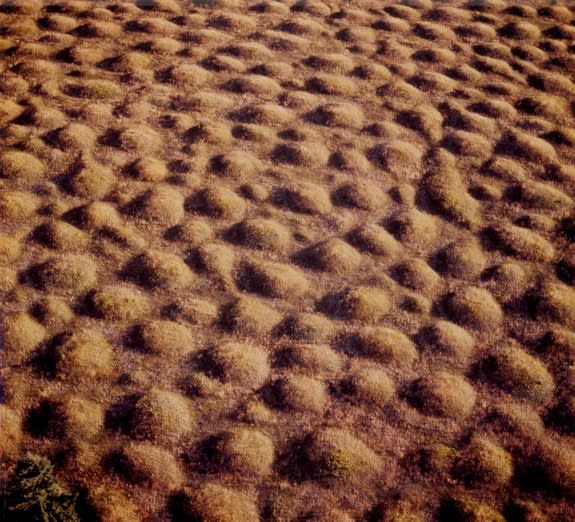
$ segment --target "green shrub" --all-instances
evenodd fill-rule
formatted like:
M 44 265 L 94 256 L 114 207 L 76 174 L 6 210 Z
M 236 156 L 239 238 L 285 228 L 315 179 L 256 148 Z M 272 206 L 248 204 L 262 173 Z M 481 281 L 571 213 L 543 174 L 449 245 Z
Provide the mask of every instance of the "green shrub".
M 47 459 L 28 452 L 17 464 L 14 474 L 7 484 L 4 502 L 5 509 L 4 514 L 6 522 L 80 522 L 75 508 L 76 497 L 65 492 L 58 484 L 53 474 L 52 464 Z

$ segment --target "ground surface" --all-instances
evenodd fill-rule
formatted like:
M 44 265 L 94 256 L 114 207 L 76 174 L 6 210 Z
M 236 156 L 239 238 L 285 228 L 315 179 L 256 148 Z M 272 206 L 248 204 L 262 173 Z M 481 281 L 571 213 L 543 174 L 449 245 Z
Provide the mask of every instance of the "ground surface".
M 80 492 L 84 520 L 325 521 L 545 521 L 573 521 L 575 487 L 575 247 L 575 146 L 575 12 L 564 3 L 489 0 L 468 2 L 397 1 L 203 2 L 169 0 L 89 2 L 0 2 L 0 307 L 3 333 L 0 449 L 5 474 L 26 449 L 50 458 L 68 489 Z

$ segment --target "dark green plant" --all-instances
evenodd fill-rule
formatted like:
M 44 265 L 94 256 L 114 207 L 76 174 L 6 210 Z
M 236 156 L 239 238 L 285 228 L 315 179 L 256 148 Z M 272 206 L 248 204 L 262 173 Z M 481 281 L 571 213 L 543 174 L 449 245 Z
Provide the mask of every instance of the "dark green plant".
M 0 507 L 0 518 L 8 522 L 80 522 L 75 509 L 76 497 L 65 492 L 58 484 L 53 472 L 53 468 L 49 460 L 28 452 L 17 464 L 14 474 L 7 484 L 3 501 Z

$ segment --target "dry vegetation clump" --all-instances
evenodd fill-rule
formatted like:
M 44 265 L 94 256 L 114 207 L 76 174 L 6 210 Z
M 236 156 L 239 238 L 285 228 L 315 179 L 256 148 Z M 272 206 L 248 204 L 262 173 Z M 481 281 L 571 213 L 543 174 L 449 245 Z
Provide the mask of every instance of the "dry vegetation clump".
M 48 295 L 33 305 L 32 312 L 35 317 L 46 326 L 53 327 L 59 327 L 70 323 L 74 316 L 74 312 L 68 303 L 64 300 L 56 296 Z
M 423 377 L 413 382 L 407 394 L 408 401 L 424 414 L 459 419 L 466 417 L 471 413 L 476 401 L 476 392 L 466 379 L 460 375 L 443 370 L 439 370 L 428 376 Z
M 112 143 L 117 146 L 127 151 L 143 154 L 156 154 L 163 148 L 163 140 L 161 136 L 158 132 L 147 126 L 142 124 L 136 124 L 130 127 L 118 130 L 116 135 L 114 135 Z
M 110 377 L 114 367 L 114 349 L 98 332 L 85 329 L 68 334 L 58 341 L 53 354 L 57 375 L 64 379 L 82 382 L 86 379 L 96 379 Z
M 453 169 L 447 168 L 437 170 L 433 169 L 426 176 L 423 181 L 426 191 L 433 204 L 437 206 L 440 213 L 449 218 L 453 219 L 456 223 L 468 228 L 473 228 L 481 222 L 481 211 L 479 202 L 470 196 L 460 174 Z M 465 155 L 472 155 L 468 147 L 464 147 Z
M 16 260 L 20 256 L 21 252 L 21 244 L 19 240 L 15 237 L 7 233 L 0 233 L 0 263 L 8 265 Z
M 328 214 L 332 212 L 333 208 L 329 194 L 324 188 L 316 184 L 309 182 L 302 182 L 285 190 L 285 204 L 294 211 L 308 214 L 317 215 Z
M 85 80 L 80 84 L 70 84 L 65 87 L 65 92 L 71 96 L 75 96 L 103 100 L 107 100 L 117 98 L 122 92 L 121 86 L 111 80 L 98 79 L 96 80 Z
M 104 427 L 104 411 L 102 406 L 96 402 L 78 395 L 70 395 L 62 398 L 59 402 L 56 409 L 56 415 L 61 419 L 57 422 L 62 422 L 66 437 L 72 441 L 96 441 Z
M 185 488 L 183 492 L 183 500 L 181 510 L 184 517 L 201 520 L 205 522 L 236 522 L 240 520 L 244 522 L 260 522 L 260 517 L 256 503 L 250 498 L 242 493 L 238 492 L 215 483 L 207 482 L 192 488 Z
M 468 286 L 447 295 L 445 302 L 445 307 L 448 314 L 456 323 L 476 329 L 481 330 L 492 330 L 498 328 L 501 324 L 504 318 L 503 312 L 500 306 L 494 298 L 491 293 L 484 289 L 478 287 Z
M 195 280 L 195 276 L 188 266 L 181 258 L 174 254 L 156 250 L 148 250 L 135 257 L 128 263 L 124 269 L 124 276 L 142 286 L 154 289 L 177 290 L 181 290 L 191 285 Z
M 418 179 L 421 175 L 421 169 L 422 151 L 416 146 L 410 143 L 399 140 L 391 140 L 391 141 L 377 145 L 368 151 L 367 156 L 370 161 L 378 167 L 390 172 L 391 174 L 399 176 L 406 176 L 410 179 Z
M 46 329 L 32 317 L 27 313 L 22 311 L 6 317 L 3 322 L 3 333 L 2 338 L 4 347 L 6 352 L 4 356 L 6 364 L 10 363 L 13 364 L 24 361 L 44 339 L 46 335 Z
M 197 89 L 210 81 L 213 74 L 204 68 L 194 64 L 185 63 L 182 64 L 171 66 L 161 72 L 160 76 L 162 80 L 172 83 L 182 88 L 188 88 Z
M 262 348 L 247 343 L 227 342 L 211 348 L 206 354 L 208 364 L 206 367 L 210 373 L 223 382 L 228 382 L 247 389 L 256 389 L 262 386 L 268 378 L 270 371 L 270 367 L 267 354 Z
M 230 113 L 228 117 L 235 121 L 247 124 L 255 124 L 265 126 L 273 126 L 286 124 L 292 121 L 295 117 L 294 113 L 289 109 L 275 103 L 261 103 L 257 104 L 251 104 L 237 109 Z M 237 168 L 243 164 L 241 158 L 234 158 L 235 162 L 238 166 Z M 263 130 L 265 138 L 269 138 L 269 130 Z M 244 154 L 244 150 L 240 153 Z
M 199 192 L 190 200 L 186 202 L 186 210 L 199 210 L 214 218 L 239 221 L 246 212 L 246 204 L 245 200 L 230 189 L 222 186 L 211 186 Z
M 272 157 L 276 162 L 302 167 L 310 167 L 325 166 L 328 162 L 330 155 L 329 151 L 321 142 L 305 140 L 287 143 L 280 143 L 272 150 Z
M 436 222 L 432 216 L 416 209 L 409 209 L 400 211 L 392 215 L 386 224 L 388 231 L 399 241 L 408 247 L 416 249 L 426 249 L 437 240 L 439 233 L 439 229 Z
M 501 138 L 496 147 L 495 152 L 517 158 L 543 164 L 557 162 L 557 154 L 555 148 L 551 144 L 544 140 L 520 131 L 509 131 Z
M 275 398 L 280 407 L 288 410 L 318 414 L 322 414 L 325 410 L 329 401 L 329 397 L 326 384 L 320 380 L 300 374 L 291 374 L 275 382 L 274 390 Z
M 38 226 L 32 233 L 34 240 L 46 246 L 55 250 L 77 252 L 86 250 L 90 242 L 90 238 L 88 234 L 72 225 L 60 220 L 52 220 L 44 223 Z
M 372 323 L 376 323 L 380 321 L 390 312 L 392 305 L 389 294 L 385 291 L 376 287 L 360 286 L 361 287 L 348 288 L 337 294 L 328 296 L 320 303 L 320 308 L 336 318 Z
M 328 165 L 333 168 L 340 170 L 358 174 L 367 172 L 372 168 L 370 163 L 362 152 L 353 148 L 345 148 L 331 153 L 329 160 Z
M 369 224 L 362 227 L 352 230 L 348 239 L 354 246 L 362 251 L 375 255 L 394 258 L 399 255 L 402 249 L 402 245 L 390 234 L 382 227 L 376 224 Z
M 104 485 L 99 485 L 90 489 L 87 494 L 86 501 L 89 506 L 97 515 L 102 522 L 138 522 L 141 520 L 135 505 L 122 491 L 115 488 Z
M 432 293 L 439 285 L 441 281 L 441 277 L 422 259 L 418 258 L 411 258 L 392 267 L 391 271 L 394 279 L 404 286 L 413 290 L 427 294 Z
M 421 134 L 429 141 L 436 142 L 440 140 L 443 134 L 442 123 L 443 125 L 443 117 L 440 112 L 431 105 L 426 104 L 424 105 L 419 105 L 412 109 L 399 112 L 396 118 L 397 122 L 406 127 L 414 130 Z
M 10 268 L 0 266 L 0 292 L 7 294 L 13 290 L 14 290 L 18 282 L 18 275 L 16 271 Z
M 356 334 L 352 342 L 351 350 L 356 351 L 362 355 L 376 359 L 385 364 L 393 365 L 404 368 L 410 368 L 419 356 L 416 346 L 407 335 L 396 329 L 387 327 L 371 327 L 363 329 Z
M 340 127 L 354 129 L 362 129 L 364 122 L 364 114 L 360 107 L 354 104 L 348 103 L 342 103 L 338 104 L 328 104 L 322 105 L 312 112 L 308 114 L 307 119 L 313 123 L 330 127 Z
M 33 284 L 46 291 L 61 293 L 78 293 L 91 287 L 97 282 L 97 265 L 91 258 L 85 255 L 77 254 L 63 254 L 58 257 L 51 258 L 43 263 L 32 268 L 29 276 Z
M 282 364 L 295 369 L 300 373 L 329 378 L 339 373 L 342 368 L 342 361 L 341 356 L 330 348 L 329 345 L 319 344 L 309 344 L 297 343 L 290 346 L 281 353 Z
M 537 307 L 537 316 L 559 323 L 565 326 L 571 326 L 575 324 L 575 290 L 568 286 L 560 283 L 550 282 L 543 284 L 537 291 L 536 295 Z
M 310 282 L 301 271 L 287 264 L 271 262 L 254 262 L 245 263 L 238 273 L 236 280 L 239 287 L 245 290 L 258 293 L 268 297 L 273 297 L 285 299 L 292 297 L 299 297 L 305 294 L 310 287 Z
M 240 427 L 231 429 L 218 435 L 214 450 L 218 467 L 223 471 L 231 473 L 238 473 L 244 476 L 264 476 L 270 474 L 274 458 L 274 447 L 272 439 L 267 435 L 258 430 Z
M 227 82 L 225 86 L 226 89 L 235 93 L 256 95 L 265 98 L 274 98 L 282 92 L 282 86 L 275 80 L 262 75 L 254 74 L 246 74 L 246 75 L 234 78 Z
M 130 442 L 123 447 L 120 453 L 117 466 L 122 475 L 135 484 L 140 484 L 164 490 L 176 490 L 184 484 L 184 475 L 173 454 L 167 450 L 148 442 Z
M 186 398 L 179 394 L 171 391 L 157 388 L 152 388 L 139 398 L 135 405 L 131 415 L 130 422 L 131 428 L 130 432 L 136 439 L 145 439 L 161 445 L 172 446 L 193 430 L 195 419 L 190 407 Z
M 94 200 L 104 198 L 112 189 L 116 181 L 116 178 L 110 169 L 100 164 L 93 160 L 83 157 L 75 164 L 66 180 L 66 187 L 73 195 Z
M 28 192 L 13 190 L 3 190 L 0 194 L 0 217 L 8 222 L 9 221 L 20 221 L 29 217 L 36 212 L 39 206 L 39 198 L 35 195 Z
M 202 67 L 209 70 L 217 72 L 230 72 L 243 73 L 246 69 L 246 64 L 242 61 L 231 56 L 215 54 L 209 56 L 201 62 Z
M 422 351 L 430 353 L 433 357 L 433 361 L 440 361 L 456 368 L 464 369 L 468 367 L 473 357 L 475 342 L 473 338 L 467 331 L 453 323 L 443 320 L 437 320 L 432 324 L 421 329 L 418 334 L 417 339 L 419 345 Z
M 374 183 L 367 181 L 356 181 L 356 182 L 344 184 L 333 193 L 332 198 L 336 204 L 340 204 L 364 210 L 373 211 L 383 207 L 388 201 L 386 194 Z
M 134 347 L 138 348 L 147 353 L 172 357 L 176 357 L 185 356 L 196 349 L 196 340 L 189 328 L 176 322 L 168 320 L 148 320 L 147 322 L 138 324 L 134 332 Z
M 470 279 L 477 278 L 486 267 L 487 260 L 479 244 L 475 241 L 467 241 L 465 242 L 454 242 L 441 249 L 434 257 L 433 265 L 440 273 L 459 278 Z
M 54 132 L 54 144 L 63 150 L 68 150 L 89 151 L 93 149 L 96 144 L 97 135 L 92 127 L 79 123 L 72 122 Z
M 289 336 L 293 339 L 299 341 L 319 342 L 324 341 L 331 337 L 334 332 L 334 327 L 330 321 L 321 315 L 313 313 L 301 312 L 288 316 L 282 324 L 282 333 Z
M 279 252 L 285 252 L 290 246 L 292 242 L 292 238 L 289 229 L 275 220 L 262 218 L 251 218 L 243 221 L 234 226 L 229 232 L 231 238 L 235 241 L 249 248 L 253 248 L 266 251 Z
M 9 150 L 0 154 L 0 176 L 15 181 L 20 185 L 28 185 L 39 180 L 45 172 L 45 167 L 42 161 L 30 153 L 13 150 Z
M 192 143 L 203 143 L 222 146 L 225 145 L 229 145 L 233 140 L 233 138 L 230 127 L 225 123 L 217 120 L 203 120 L 190 129 L 185 134 L 185 138 Z
M 172 240 L 184 242 L 186 245 L 195 246 L 212 240 L 214 236 L 214 232 L 209 221 L 203 221 L 199 219 L 192 220 L 186 221 L 170 229 L 166 233 L 166 238 Z
M 511 188 L 513 198 L 519 200 L 524 206 L 546 210 L 558 210 L 567 209 L 573 206 L 573 199 L 567 195 L 564 191 L 556 188 L 549 184 L 533 181 L 529 181 Z
M 270 334 L 275 327 L 281 322 L 281 314 L 260 300 L 252 297 L 241 297 L 226 307 L 222 313 L 222 321 L 225 326 L 235 333 L 248 336 L 262 336 Z
M 512 255 L 520 259 L 531 261 L 550 262 L 555 256 L 555 250 L 552 244 L 538 234 L 526 228 L 508 224 L 501 224 L 489 228 L 485 230 L 486 237 L 500 250 L 504 253 Z
M 382 470 L 383 463 L 381 458 L 362 441 L 344 429 L 332 428 L 324 428 L 312 434 L 305 443 L 305 453 L 312 467 L 311 472 L 316 479 L 346 483 L 351 482 L 360 482 L 376 475 Z
M 458 496 L 445 499 L 440 507 L 439 518 L 442 522 L 452 521 L 455 522 L 477 522 L 481 521 L 498 522 L 505 522 L 505 518 L 497 510 L 485 503 L 468 496 Z
M 346 383 L 352 396 L 363 402 L 376 405 L 380 407 L 387 403 L 395 395 L 395 385 L 392 379 L 386 371 L 376 366 L 360 366 L 352 371 L 348 378 L 346 378 Z
M 512 262 L 506 262 L 492 267 L 487 274 L 488 278 L 489 289 L 497 299 L 504 301 L 517 297 L 524 289 L 528 284 L 529 280 L 529 276 L 525 269 L 520 264 Z
M 300 261 L 305 265 L 318 270 L 343 274 L 352 272 L 361 264 L 362 258 L 361 254 L 346 242 L 338 238 L 331 238 L 304 250 L 297 254 Z
M 219 175 L 234 178 L 240 178 L 251 179 L 256 177 L 262 171 L 262 164 L 259 159 L 248 151 L 240 150 L 234 150 L 227 153 L 217 155 L 211 158 L 209 165 L 210 170 Z
M 455 475 L 462 478 L 466 482 L 472 485 L 494 485 L 498 487 L 503 487 L 510 481 L 513 475 L 513 463 L 511 455 L 496 443 L 483 435 L 478 434 L 474 434 L 471 439 L 468 445 L 463 449 L 460 457 L 455 464 L 454 471 Z
M 16 458 L 19 452 L 22 436 L 22 421 L 20 413 L 4 404 L 0 404 L 0 437 L 2 441 L 2 445 L 0 445 L 0 462 L 4 462 L 7 459 Z
M 166 165 L 162 160 L 149 156 L 144 156 L 128 166 L 128 172 L 140 181 L 151 182 L 160 182 L 165 180 L 168 175 L 168 170 Z
M 225 244 L 214 242 L 209 242 L 199 247 L 196 252 L 197 263 L 201 269 L 215 277 L 222 286 L 227 287 L 233 282 L 232 274 L 234 270 L 236 253 L 234 249 Z
M 176 188 L 169 185 L 158 184 L 143 193 L 128 204 L 126 211 L 137 217 L 149 222 L 159 224 L 167 227 L 174 226 L 183 220 L 185 214 L 184 205 L 185 199 L 181 192 Z
M 169 317 L 175 320 L 186 322 L 193 325 L 200 325 L 205 326 L 212 325 L 218 317 L 218 308 L 216 304 L 204 299 L 199 299 L 189 298 L 181 302 L 171 303 L 167 308 Z
M 147 297 L 141 292 L 135 289 L 123 286 L 115 285 L 109 285 L 96 289 L 90 296 L 89 303 L 96 316 L 107 320 L 116 321 L 128 321 L 133 320 L 148 314 L 151 309 L 151 305 Z
M 117 210 L 111 203 L 96 201 L 76 208 L 62 216 L 68 221 L 81 228 L 92 232 L 106 228 L 121 228 L 123 224 L 120 216 Z
M 306 89 L 313 93 L 343 96 L 352 96 L 357 94 L 358 88 L 356 82 L 352 79 L 326 73 L 318 73 L 310 77 L 306 82 Z

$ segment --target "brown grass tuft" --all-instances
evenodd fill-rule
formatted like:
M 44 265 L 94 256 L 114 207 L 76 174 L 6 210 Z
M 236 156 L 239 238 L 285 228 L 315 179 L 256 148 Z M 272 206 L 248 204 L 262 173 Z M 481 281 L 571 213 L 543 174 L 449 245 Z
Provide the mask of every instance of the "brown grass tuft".
M 457 323 L 479 330 L 494 330 L 500 326 L 504 318 L 503 311 L 497 302 L 487 290 L 478 287 L 468 286 L 448 295 L 445 304 L 450 317 Z
M 184 493 L 185 499 L 183 509 L 183 514 L 191 519 L 199 519 L 205 522 L 236 522 L 240 520 L 243 522 L 258 522 L 260 518 L 256 503 L 247 496 L 241 493 L 214 483 L 207 482 L 193 488 L 185 488 Z
M 185 199 L 181 192 L 176 188 L 169 185 L 158 184 L 137 197 L 127 206 L 126 210 L 133 215 L 146 221 L 168 227 L 173 226 L 182 221 L 185 215 L 184 205 Z
M 27 312 L 19 312 L 15 314 L 7 317 L 3 320 L 3 344 L 6 351 L 5 362 L 13 364 L 24 361 L 44 339 L 46 335 L 46 329 L 29 315 Z
M 329 314 L 339 318 L 370 323 L 376 323 L 380 321 L 388 314 L 391 309 L 391 303 L 389 294 L 385 291 L 376 287 L 362 286 L 358 287 L 345 289 L 337 294 L 326 297 L 320 305 Z
M 382 207 L 388 202 L 388 198 L 384 192 L 374 183 L 367 181 L 358 181 L 351 183 L 345 184 L 337 189 L 332 196 L 333 201 L 346 206 L 355 207 L 364 210 L 374 211 Z
M 367 154 L 368 159 L 377 166 L 388 171 L 392 174 L 400 176 L 406 176 L 411 179 L 418 179 L 421 175 L 420 171 L 421 167 L 422 152 L 418 147 L 410 143 L 399 140 L 393 140 L 384 144 L 380 144 L 369 150 Z
M 195 420 L 186 398 L 179 394 L 171 391 L 157 388 L 152 388 L 137 400 L 131 415 L 131 434 L 138 439 L 145 439 L 161 445 L 172 446 L 193 430 Z
M 575 325 L 575 291 L 570 287 L 559 283 L 549 282 L 542 285 L 537 292 L 537 312 L 549 320 L 568 326 Z
M 432 293 L 436 287 L 440 284 L 441 280 L 440 276 L 422 259 L 418 258 L 413 258 L 393 266 L 391 270 L 394 278 L 402 285 L 413 290 L 427 294 Z
M 114 368 L 114 351 L 111 345 L 97 332 L 90 330 L 80 330 L 66 336 L 57 347 L 54 354 L 57 374 L 64 379 L 80 382 L 87 379 L 109 378 Z
M 402 251 L 402 245 L 390 234 L 382 227 L 375 224 L 370 224 L 354 230 L 350 233 L 349 238 L 350 242 L 356 247 L 362 251 L 380 256 L 391 257 L 396 257 Z
M 78 293 L 94 285 L 97 280 L 97 265 L 90 257 L 78 254 L 63 254 L 58 257 L 50 259 L 32 269 L 31 275 L 34 285 L 46 291 L 68 293 Z
M 376 366 L 361 366 L 352 371 L 349 377 L 349 385 L 352 395 L 361 401 L 379 406 L 380 407 L 390 401 L 394 395 L 395 391 L 395 384 L 386 371 Z
M 176 322 L 168 320 L 150 320 L 144 323 L 141 323 L 136 327 L 134 343 L 137 347 L 147 353 L 174 358 L 184 356 L 195 350 L 197 346 L 195 338 L 187 327 Z
M 229 232 L 232 239 L 247 247 L 266 251 L 279 252 L 285 252 L 291 244 L 292 240 L 290 232 L 285 226 L 275 220 L 259 218 L 253 218 L 241 222 L 233 227 Z
M 45 169 L 43 162 L 30 153 L 11 150 L 0 154 L 0 176 L 10 179 L 18 183 L 19 186 L 24 186 L 39 180 L 43 176 Z
M 160 182 L 165 180 L 168 175 L 168 171 L 164 162 L 150 156 L 146 156 L 137 160 L 129 166 L 129 171 L 138 181 L 155 182 Z
M 487 229 L 486 234 L 493 242 L 495 247 L 504 253 L 512 255 L 518 258 L 533 261 L 549 262 L 555 257 L 555 250 L 552 244 L 538 234 L 526 228 L 508 224 L 501 224 Z
M 328 405 L 329 397 L 325 383 L 314 378 L 299 374 L 291 374 L 276 382 L 275 391 L 280 406 L 288 410 L 318 414 L 323 413 Z
M 457 374 L 448 372 L 443 369 L 428 376 L 419 379 L 413 382 L 408 394 L 408 400 L 424 414 L 460 419 L 469 415 L 474 407 L 476 399 L 476 392 L 466 379 Z
M 408 336 L 396 329 L 381 326 L 365 328 L 357 333 L 353 342 L 352 350 L 356 350 L 361 354 L 365 356 L 374 358 L 385 364 L 389 364 L 403 368 L 409 368 L 415 362 L 419 355 L 415 345 Z
M 20 221 L 29 217 L 36 212 L 39 206 L 39 198 L 33 194 L 27 192 L 12 190 L 3 190 L 0 194 L 0 218 L 1 218 L 7 221 Z
M 297 185 L 295 185 L 286 190 L 285 195 L 285 202 L 288 207 L 295 211 L 313 215 L 318 214 L 327 214 L 332 212 L 333 208 L 329 194 L 324 188 L 316 184 L 309 182 L 302 182 Z
M 348 273 L 356 269 L 361 263 L 362 258 L 361 254 L 346 242 L 338 238 L 332 238 L 306 249 L 298 254 L 303 264 L 319 270 L 338 273 Z
M 258 430 L 240 427 L 231 429 L 218 435 L 214 450 L 216 454 L 216 459 L 221 470 L 230 473 L 237 473 L 243 476 L 264 476 L 270 474 L 274 458 L 274 446 L 271 438 Z
M 305 275 L 299 270 L 289 265 L 280 263 L 270 262 L 247 262 L 239 271 L 236 280 L 239 287 L 245 290 L 258 293 L 265 296 L 286 299 L 292 297 L 298 297 L 303 295 L 308 291 L 310 284 Z
M 181 258 L 174 254 L 156 250 L 149 250 L 132 259 L 124 269 L 125 276 L 142 286 L 155 289 L 176 290 L 180 290 L 191 285 L 195 279 L 195 275 Z
M 380 472 L 383 464 L 381 458 L 362 441 L 346 430 L 334 428 L 325 428 L 311 435 L 305 446 L 305 453 L 310 462 L 312 467 L 311 471 L 314 477 L 321 480 L 333 481 L 347 483 L 359 482 L 372 478 Z
M 418 343 L 422 351 L 430 354 L 436 363 L 445 363 L 456 368 L 466 369 L 473 358 L 475 342 L 473 338 L 467 331 L 453 323 L 443 320 L 437 320 L 432 324 L 421 329 L 418 334 Z
M 205 189 L 196 194 L 192 199 L 187 202 L 187 210 L 192 210 L 196 209 L 201 211 L 212 217 L 230 220 L 238 220 L 242 218 L 246 210 L 246 201 L 228 188 L 221 186 L 214 186 Z
M 267 335 L 281 322 L 281 316 L 277 311 L 258 299 L 250 297 L 241 297 L 225 309 L 223 316 L 223 321 L 226 327 L 238 334 L 252 336 L 262 336 Z
M 141 484 L 151 487 L 169 491 L 180 488 L 184 482 L 184 476 L 175 458 L 171 452 L 148 442 L 131 442 L 122 448 L 121 452 L 118 459 L 122 474 L 132 482 L 136 484 Z
M 211 373 L 224 382 L 229 382 L 235 385 L 243 387 L 247 389 L 256 389 L 262 386 L 268 378 L 270 372 L 270 368 L 266 352 L 260 347 L 244 343 L 228 342 L 210 349 L 205 356 L 210 363 L 209 368 Z
M 436 259 L 434 265 L 439 272 L 454 277 L 466 279 L 474 279 L 484 270 L 487 264 L 487 259 L 480 246 L 476 241 L 468 241 L 464 242 L 455 242 L 451 243 L 439 251 L 436 255 Z
M 320 342 L 326 340 L 334 334 L 334 327 L 330 321 L 322 316 L 317 314 L 304 312 L 288 316 L 282 325 L 282 332 L 294 339 L 300 341 Z

